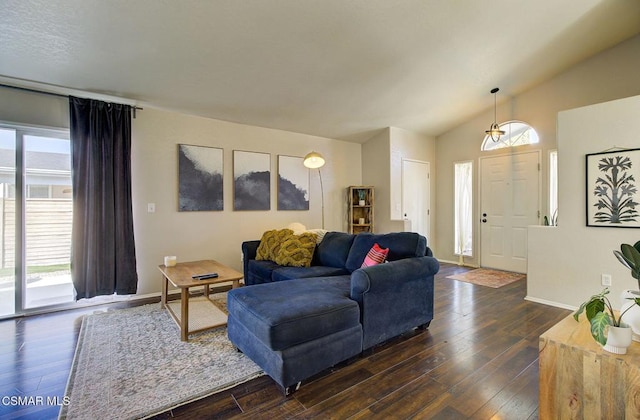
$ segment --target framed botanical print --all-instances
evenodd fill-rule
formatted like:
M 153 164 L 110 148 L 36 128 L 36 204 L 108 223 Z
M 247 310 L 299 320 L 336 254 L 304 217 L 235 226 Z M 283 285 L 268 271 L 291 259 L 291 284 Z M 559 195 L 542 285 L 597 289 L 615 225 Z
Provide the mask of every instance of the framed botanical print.
M 624 149 L 626 150 L 611 151 L 586 155 L 586 222 L 587 226 L 603 227 L 640 228 L 640 196 L 639 191 L 640 169 L 640 149 Z

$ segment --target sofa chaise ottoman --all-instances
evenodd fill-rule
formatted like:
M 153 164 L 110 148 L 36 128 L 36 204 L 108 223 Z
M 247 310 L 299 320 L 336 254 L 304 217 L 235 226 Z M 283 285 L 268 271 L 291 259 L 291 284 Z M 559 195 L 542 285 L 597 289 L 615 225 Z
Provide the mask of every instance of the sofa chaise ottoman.
M 244 288 L 246 292 L 239 294 L 234 293 L 228 300 L 228 334 L 233 344 L 247 355 L 289 393 L 289 387 L 331 366 L 359 354 L 362 350 L 362 329 L 358 304 L 349 297 L 349 283 L 329 277 L 315 279 L 309 283 L 306 279 L 258 285 Z

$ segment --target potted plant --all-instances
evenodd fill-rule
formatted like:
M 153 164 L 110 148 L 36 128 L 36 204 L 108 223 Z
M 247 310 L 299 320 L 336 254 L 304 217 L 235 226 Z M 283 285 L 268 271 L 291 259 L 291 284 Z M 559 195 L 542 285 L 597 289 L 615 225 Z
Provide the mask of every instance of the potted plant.
M 362 189 L 358 189 L 357 191 L 359 199 L 359 206 L 365 206 L 366 190 Z
M 632 328 L 634 341 L 640 341 L 640 307 L 637 308 L 633 300 L 640 297 L 640 290 L 623 290 L 621 298 L 624 303 L 621 309 L 624 313 L 623 321 Z M 614 250 L 613 253 L 622 264 L 631 271 L 631 276 L 638 281 L 638 285 L 640 289 L 640 240 L 633 245 L 621 243 L 620 250 Z
M 591 333 L 594 339 L 603 346 L 603 350 L 618 354 L 626 354 L 627 347 L 631 344 L 632 338 L 632 331 L 630 327 L 621 321 L 622 316 L 632 307 L 636 305 L 640 305 L 640 298 L 635 298 L 634 303 L 625 310 L 617 317 L 609 300 L 606 295 L 610 292 L 606 287 L 601 293 L 592 296 L 589 300 L 585 301 L 573 315 L 574 319 L 578 321 L 580 315 L 584 312 L 591 325 Z

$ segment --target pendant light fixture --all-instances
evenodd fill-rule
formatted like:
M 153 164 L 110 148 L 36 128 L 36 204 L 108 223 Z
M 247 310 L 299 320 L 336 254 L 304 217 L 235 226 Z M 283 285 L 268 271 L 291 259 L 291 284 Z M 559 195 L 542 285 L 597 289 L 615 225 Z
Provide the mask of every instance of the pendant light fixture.
M 498 142 L 501 136 L 505 134 L 505 131 L 501 130 L 497 123 L 496 112 L 497 108 L 496 95 L 499 90 L 500 89 L 496 87 L 489 92 L 494 95 L 494 121 L 489 130 L 485 131 L 486 135 L 490 136 L 494 142 Z

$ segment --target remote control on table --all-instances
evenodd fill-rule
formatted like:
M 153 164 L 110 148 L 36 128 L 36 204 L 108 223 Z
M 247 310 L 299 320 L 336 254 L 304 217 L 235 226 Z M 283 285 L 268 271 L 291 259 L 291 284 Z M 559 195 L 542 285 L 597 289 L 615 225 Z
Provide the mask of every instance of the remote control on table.
M 215 278 L 218 277 L 218 273 L 214 273 L 209 273 L 197 275 L 193 275 L 192 278 L 198 280 L 203 280 L 211 278 Z

